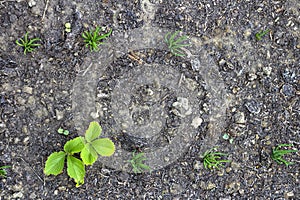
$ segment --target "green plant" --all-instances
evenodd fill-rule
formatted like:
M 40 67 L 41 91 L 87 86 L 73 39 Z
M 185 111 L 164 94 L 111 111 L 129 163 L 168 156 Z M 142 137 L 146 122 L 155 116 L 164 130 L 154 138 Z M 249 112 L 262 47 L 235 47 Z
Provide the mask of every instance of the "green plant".
M 71 31 L 71 23 L 67 22 L 66 24 L 65 22 L 65 31 L 68 33 L 72 32 Z
M 262 38 L 264 36 L 270 32 L 270 30 L 268 29 L 264 31 L 263 30 L 255 34 L 256 39 L 260 41 Z
M 4 166 L 0 167 L 0 177 L 2 177 L 6 178 L 7 173 L 5 169 L 8 168 L 12 167 L 10 166 Z
M 24 54 L 25 56 L 27 52 L 31 52 L 33 51 L 35 47 L 39 46 L 40 44 L 34 42 L 40 41 L 42 39 L 38 38 L 34 38 L 29 40 L 28 37 L 28 33 L 27 31 L 24 37 L 24 41 L 23 39 L 20 39 L 20 43 L 19 40 L 16 40 L 16 44 L 24 48 Z
M 178 35 L 179 31 L 177 31 L 172 34 L 171 32 L 167 33 L 164 38 L 165 39 L 165 43 L 168 45 L 168 49 L 170 50 L 173 55 L 178 56 L 185 56 L 184 51 L 181 49 L 184 47 L 190 46 L 190 44 L 184 44 L 183 42 L 188 40 L 188 37 L 186 36 L 181 36 L 177 38 L 175 37 Z
M 98 159 L 98 154 L 102 156 L 111 156 L 115 150 L 115 146 L 113 142 L 108 138 L 102 138 L 98 139 L 102 131 L 101 126 L 96 122 L 91 122 L 85 134 L 85 138 L 80 136 L 66 142 L 64 146 L 64 151 L 55 152 L 50 155 L 47 160 L 45 164 L 44 173 L 47 175 L 57 175 L 62 173 L 65 161 L 67 159 L 67 173 L 70 177 L 74 179 L 76 183 L 76 187 L 80 186 L 84 183 L 85 169 L 85 165 L 91 165 Z M 81 160 L 76 157 L 75 154 L 80 154 Z
M 232 144 L 234 140 L 229 134 L 225 133 L 223 136 L 224 141 L 225 140 L 229 140 L 229 143 Z
M 98 46 L 101 44 L 103 44 L 102 40 L 107 38 L 112 32 L 112 28 L 108 33 L 101 35 L 99 34 L 100 28 L 98 27 L 96 27 L 96 29 L 92 31 L 84 31 L 84 33 L 82 33 L 82 37 L 84 38 L 84 42 L 86 43 L 86 47 L 90 47 L 90 50 L 93 51 L 97 51 L 99 50 Z
M 273 148 L 272 155 L 271 153 L 271 158 L 279 164 L 285 164 L 287 166 L 293 164 L 293 162 L 289 162 L 283 159 L 282 157 L 287 154 L 295 152 L 299 151 L 298 150 L 282 149 L 280 148 L 285 147 L 291 147 L 294 145 L 290 144 L 279 144 L 277 147 Z
M 70 134 L 68 130 L 64 130 L 63 128 L 60 128 L 56 131 L 60 134 L 62 134 L 66 136 Z
M 151 170 L 151 169 L 148 165 L 144 164 L 143 165 L 143 161 L 147 160 L 147 159 L 144 155 L 144 153 L 140 152 L 142 153 L 135 154 L 135 152 L 133 152 L 132 159 L 127 162 L 130 162 L 133 168 L 133 172 L 136 173 L 140 173 L 146 170 Z
M 216 152 L 217 148 L 212 148 L 204 153 L 202 157 L 203 159 L 203 164 L 205 169 L 211 169 L 215 168 L 219 169 L 219 165 L 221 167 L 225 167 L 221 164 L 223 163 L 230 162 L 230 160 L 223 160 L 219 159 L 223 156 L 224 156 L 228 155 L 220 152 Z

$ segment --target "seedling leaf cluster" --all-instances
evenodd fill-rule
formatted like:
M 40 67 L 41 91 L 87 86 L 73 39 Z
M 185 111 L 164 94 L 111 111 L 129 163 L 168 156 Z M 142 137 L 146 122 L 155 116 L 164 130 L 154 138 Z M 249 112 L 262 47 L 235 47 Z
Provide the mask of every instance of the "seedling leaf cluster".
M 218 149 L 214 148 L 205 152 L 202 157 L 203 157 L 203 164 L 205 169 L 215 169 L 213 168 L 219 169 L 219 167 L 223 167 L 225 166 L 221 163 L 226 163 L 231 161 L 229 160 L 223 160 L 220 158 L 227 155 L 227 154 L 215 151 Z
M 293 147 L 293 145 L 291 144 L 279 144 L 278 146 L 273 149 L 271 156 L 271 158 L 279 164 L 285 164 L 286 166 L 294 164 L 293 162 L 289 162 L 284 159 L 283 157 L 284 155 L 297 152 L 299 150 L 285 149 L 281 149 L 284 147 Z
M 60 128 L 56 131 L 60 134 L 62 134 L 66 136 L 70 134 L 70 132 L 69 131 L 62 128 Z
M 105 39 L 111 35 L 112 31 L 112 28 L 108 33 L 101 35 L 100 33 L 99 35 L 100 29 L 99 27 L 96 27 L 96 29 L 91 31 L 84 31 L 84 33 L 82 33 L 82 37 L 84 38 L 84 42 L 86 43 L 86 47 L 90 47 L 90 50 L 93 51 L 98 51 L 99 49 L 99 45 L 103 44 L 102 40 Z
M 1 166 L 0 169 L 0 177 L 2 177 L 6 178 L 7 173 L 5 169 L 12 167 L 10 166 Z
M 184 35 L 179 37 L 177 37 L 179 31 L 177 31 L 173 33 L 170 32 L 166 34 L 164 39 L 166 44 L 168 45 L 168 48 L 173 55 L 177 56 L 181 56 L 181 57 L 185 56 L 185 54 L 182 48 L 185 47 L 189 46 L 191 45 L 183 42 L 188 41 L 188 37 Z
M 41 44 L 39 44 L 35 42 L 42 40 L 39 38 L 28 39 L 28 33 L 27 31 L 25 35 L 23 40 L 22 38 L 18 40 L 16 40 L 16 44 L 24 48 L 24 54 L 25 56 L 27 52 L 31 52 L 34 51 L 34 48 L 39 46 Z
M 151 168 L 147 165 L 143 163 L 147 159 L 144 154 L 144 153 L 141 152 L 137 154 L 134 153 L 136 152 L 133 152 L 132 159 L 128 161 L 131 163 L 133 170 L 134 173 L 142 173 L 142 172 L 151 170 Z
M 63 172 L 65 160 L 67 160 L 67 173 L 69 177 L 73 178 L 76 183 L 76 188 L 84 184 L 85 170 L 85 165 L 91 165 L 98 159 L 98 155 L 103 156 L 111 156 L 115 150 L 115 146 L 113 142 L 108 138 L 98 138 L 101 134 L 102 130 L 101 126 L 96 122 L 91 122 L 85 134 L 85 137 L 80 136 L 66 142 L 64 146 L 64 151 L 55 152 L 50 155 L 47 160 L 45 166 L 44 173 L 47 175 L 57 175 Z M 75 154 L 79 154 L 81 159 L 77 158 Z
M 269 33 L 271 31 L 268 29 L 264 31 L 263 30 L 258 32 L 258 33 L 255 34 L 255 36 L 258 41 L 262 40 L 262 37 Z

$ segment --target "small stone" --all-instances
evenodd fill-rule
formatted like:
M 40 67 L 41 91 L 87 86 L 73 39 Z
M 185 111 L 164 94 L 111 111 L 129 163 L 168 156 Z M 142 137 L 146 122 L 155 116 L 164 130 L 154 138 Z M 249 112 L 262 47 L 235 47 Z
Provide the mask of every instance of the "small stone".
M 203 119 L 199 117 L 195 117 L 192 121 L 192 124 L 191 125 L 195 128 L 197 128 L 202 124 L 203 120 Z
M 175 101 L 172 105 L 175 109 L 172 110 L 173 113 L 178 116 L 183 117 L 184 117 L 191 114 L 192 112 L 192 110 L 190 106 L 189 105 L 188 99 L 187 98 L 179 97 L 178 96 L 176 103 Z
M 55 111 L 56 113 L 56 119 L 59 120 L 63 119 L 64 115 L 64 112 L 56 109 Z
M 224 169 L 220 169 L 222 170 L 218 170 L 217 175 L 218 173 L 218 176 L 222 177 L 224 174 Z
M 223 59 L 222 58 L 219 62 L 220 67 L 221 66 L 226 64 L 226 61 Z
M 239 170 L 240 168 L 240 164 L 234 161 L 232 161 L 231 164 L 231 168 L 235 171 Z
M 216 186 L 216 184 L 209 182 L 207 185 L 206 189 L 209 190 L 211 190 L 215 188 Z
M 93 119 L 97 119 L 99 116 L 99 112 L 91 112 L 90 115 Z M 103 110 L 104 110 L 104 109 L 103 108 Z
M 185 82 L 185 84 L 186 88 L 192 91 L 193 91 L 198 87 L 198 83 L 192 79 L 188 78 L 186 78 L 184 82 Z
M 23 126 L 22 128 L 22 132 L 25 134 L 29 133 L 28 132 L 28 130 L 27 126 Z
M 195 71 L 199 71 L 201 65 L 199 60 L 198 59 L 195 59 L 191 60 L 192 69 Z
M 33 88 L 28 86 L 24 86 L 23 88 L 23 92 L 28 94 L 32 94 L 33 90 Z
M 245 192 L 244 189 L 240 189 L 239 192 L 241 195 L 244 195 Z
M 197 170 L 201 169 L 202 163 L 201 162 L 196 160 L 194 164 L 194 169 Z
M 264 67 L 263 70 L 264 74 L 268 76 L 270 76 L 272 71 L 272 67 Z
M 227 167 L 226 169 L 226 173 L 228 173 L 232 171 L 232 168 L 231 167 Z
M 35 103 L 35 98 L 32 96 L 31 95 L 28 99 L 27 104 L 32 105 L 36 104 Z
M 26 100 L 21 97 L 17 97 L 17 103 L 21 105 L 25 105 L 26 101 Z
M 240 124 L 245 124 L 246 120 L 245 119 L 245 114 L 242 112 L 238 112 L 234 115 L 235 123 Z
M 32 199 L 36 199 L 37 196 L 34 192 L 30 194 L 29 198 Z
M 260 113 L 261 110 L 259 105 L 255 100 L 251 100 L 247 102 L 246 101 L 245 105 L 249 112 L 254 113 L 252 114 L 256 114 Z
M 238 87 L 233 87 L 232 89 L 232 93 L 235 94 L 241 89 Z
M 249 73 L 248 75 L 248 79 L 249 81 L 253 81 L 253 80 L 257 79 L 257 75 L 253 73 Z
M 22 192 L 18 192 L 13 194 L 13 199 L 18 199 L 16 198 L 22 199 L 23 197 L 23 193 Z
M 20 184 L 14 185 L 12 189 L 14 189 L 12 190 L 17 192 L 22 190 L 23 186 L 22 182 L 18 183 Z
M 20 142 L 20 140 L 17 136 L 14 140 L 14 144 L 16 144 Z
M 23 141 L 24 145 L 27 145 L 29 140 L 29 137 L 25 137 Z
M 286 84 L 282 86 L 282 90 L 281 90 L 284 95 L 287 96 L 292 96 L 290 97 L 295 96 L 295 90 L 292 85 L 288 84 Z
M 173 186 L 170 187 L 170 193 L 175 194 L 181 193 L 183 190 L 182 186 L 179 184 L 175 183 L 171 185 Z
M 36 2 L 33 0 L 29 0 L 28 4 L 30 8 L 31 7 L 32 7 L 36 5 Z
M 240 190 L 240 183 L 238 182 L 233 182 L 231 183 L 226 185 L 225 188 L 227 189 L 227 193 L 231 194 L 235 192 Z
M 61 191 L 65 191 L 66 189 L 66 187 L 65 186 L 62 186 L 58 187 L 58 190 Z
M 246 29 L 243 34 L 244 37 L 247 38 L 252 34 L 251 31 L 251 29 Z
M 8 83 L 4 83 L 2 86 L 4 92 L 5 91 L 9 92 L 13 90 L 12 86 Z
M 291 192 L 286 192 L 284 195 L 286 200 L 287 199 L 291 199 L 289 198 L 294 197 L 294 194 L 292 190 Z

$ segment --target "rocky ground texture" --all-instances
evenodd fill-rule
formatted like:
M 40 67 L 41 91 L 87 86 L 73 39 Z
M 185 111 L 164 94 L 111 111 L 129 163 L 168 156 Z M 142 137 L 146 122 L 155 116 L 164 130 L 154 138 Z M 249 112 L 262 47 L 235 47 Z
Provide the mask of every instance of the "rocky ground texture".
M 42 1 L 30 0 L 0 0 L 0 166 L 9 165 L 6 178 L 0 177 L 0 199 L 224 199 L 300 199 L 300 152 L 291 154 L 284 158 L 295 163 L 288 166 L 278 164 L 271 159 L 272 148 L 282 143 L 294 144 L 293 149 L 300 149 L 300 3 L 296 0 L 277 1 L 273 0 L 228 0 L 224 1 L 198 0 L 63 0 Z M 150 26 L 174 31 L 179 30 L 201 41 L 195 46 L 205 50 L 216 68 L 226 94 L 224 105 L 225 113 L 223 126 L 210 136 L 214 136 L 211 148 L 216 147 L 220 151 L 228 154 L 227 159 L 232 161 L 219 170 L 210 170 L 204 169 L 201 156 L 204 152 L 205 142 L 209 142 L 207 136 L 213 125 L 211 119 L 218 115 L 209 89 L 213 79 L 207 80 L 203 70 L 199 72 L 187 58 L 175 57 L 168 53 L 166 49 L 131 49 L 140 58 L 123 56 L 108 66 L 105 72 L 106 78 L 99 77 L 95 94 L 98 114 L 92 117 L 102 124 L 107 134 L 113 131 L 117 121 L 113 119 L 112 92 L 118 83 L 123 81 L 117 79 L 139 66 L 139 61 L 150 65 L 158 63 L 170 66 L 184 74 L 191 91 L 198 90 L 196 110 L 202 118 L 194 118 L 193 124 L 197 129 L 194 139 L 181 155 L 173 162 L 162 168 L 145 173 L 135 174 L 125 170 L 115 169 L 102 163 L 100 158 L 94 165 L 88 167 L 84 185 L 77 188 L 65 171 L 57 177 L 44 175 L 43 170 L 46 159 L 52 152 L 61 150 L 67 140 L 82 134 L 77 127 L 73 107 L 76 78 L 86 70 L 84 63 L 86 58 L 95 58 L 96 53 L 92 53 L 85 46 L 80 33 L 100 25 L 104 31 L 113 29 L 112 37 L 118 33 L 134 32 L 146 26 Z M 120 148 L 150 152 L 152 148 L 158 148 L 165 145 L 175 137 L 173 131 L 183 122 L 182 117 L 190 114 L 189 107 L 184 98 L 178 98 L 168 87 L 153 85 L 136 87 L 130 107 L 135 125 L 147 124 L 151 118 L 151 106 L 160 102 L 161 109 L 168 120 L 162 124 L 156 124 L 164 129 L 152 144 L 132 134 L 125 134 L 116 133 L 111 137 Z M 16 39 L 23 37 L 27 30 L 32 37 L 41 37 L 41 44 L 34 52 L 23 55 L 22 48 L 15 44 Z M 255 34 L 266 29 L 271 31 L 260 40 L 256 39 Z M 67 136 L 56 133 L 59 126 L 69 130 L 71 134 Z M 70 22 L 72 29 L 70 33 L 65 32 L 65 22 Z M 228 139 L 223 138 L 224 134 L 228 135 Z M 129 52 L 121 52 L 125 56 Z M 207 73 L 211 73 L 208 65 Z

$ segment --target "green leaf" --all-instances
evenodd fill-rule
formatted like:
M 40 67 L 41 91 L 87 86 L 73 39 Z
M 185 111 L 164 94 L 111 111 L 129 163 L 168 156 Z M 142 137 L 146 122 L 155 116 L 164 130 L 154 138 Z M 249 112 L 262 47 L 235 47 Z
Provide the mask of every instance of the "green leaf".
M 87 130 L 85 134 L 85 139 L 88 141 L 86 142 L 90 142 L 94 140 L 99 137 L 102 131 L 102 129 L 98 122 L 93 121 L 95 122 L 91 122 L 88 129 Z
M 78 187 L 82 185 L 84 183 L 85 169 L 84 165 L 82 161 L 74 157 L 75 156 L 68 155 L 67 158 L 67 172 L 70 177 L 73 178 L 76 183 L 76 187 Z
M 144 169 L 147 170 L 151 170 L 151 169 L 148 165 L 141 163 L 140 162 L 139 167 Z
M 68 134 L 69 136 L 69 131 L 67 130 L 65 130 L 64 129 L 63 134 L 67 136 Z
M 226 132 L 223 136 L 224 141 L 225 140 L 228 140 L 229 138 L 229 136 Z
M 0 169 L 4 169 L 12 167 L 10 166 L 4 166 L 0 167 Z
M 60 134 L 62 134 L 64 131 L 64 129 L 62 128 L 60 128 L 56 131 Z
M 96 140 L 92 142 L 92 144 L 93 148 L 97 151 L 96 152 L 102 156 L 110 156 L 114 153 L 115 149 L 115 146 L 113 142 L 108 138 L 103 138 Z
M 84 144 L 83 140 L 85 140 L 81 137 L 77 137 L 65 143 L 64 148 L 65 152 L 69 153 L 70 154 L 78 153 L 79 152 L 84 148 Z
M 89 143 L 85 145 L 80 154 L 80 156 L 85 165 L 91 165 L 96 161 L 98 157 L 97 153 L 92 146 Z
M 64 161 L 65 159 L 66 153 L 62 151 L 58 152 L 55 152 L 50 155 L 47 160 L 45 166 L 44 172 L 46 175 L 50 175 L 50 174 L 54 175 L 58 175 L 58 174 L 62 173 L 64 165 Z

